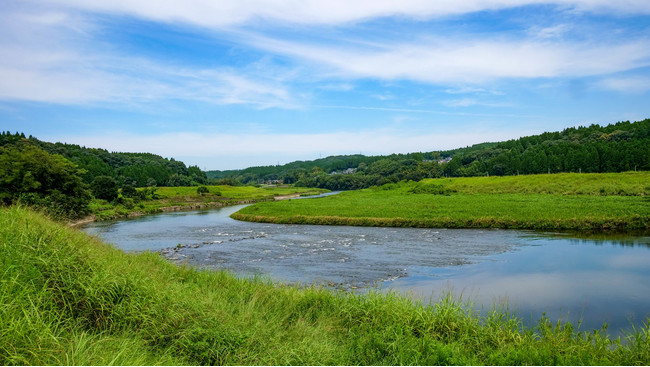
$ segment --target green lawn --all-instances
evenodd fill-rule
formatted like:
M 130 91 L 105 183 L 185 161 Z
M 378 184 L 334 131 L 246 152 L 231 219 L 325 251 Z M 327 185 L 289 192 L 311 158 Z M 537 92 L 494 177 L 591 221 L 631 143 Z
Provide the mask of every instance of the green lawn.
M 405 182 L 356 191 L 351 191 L 328 197 L 311 200 L 298 200 L 270 203 L 260 203 L 243 209 L 233 215 L 234 219 L 267 222 L 383 226 L 470 228 L 484 227 L 499 228 L 572 230 L 650 230 L 650 173 L 638 172 L 612 174 L 563 174 L 497 177 L 431 179 L 418 182 Z

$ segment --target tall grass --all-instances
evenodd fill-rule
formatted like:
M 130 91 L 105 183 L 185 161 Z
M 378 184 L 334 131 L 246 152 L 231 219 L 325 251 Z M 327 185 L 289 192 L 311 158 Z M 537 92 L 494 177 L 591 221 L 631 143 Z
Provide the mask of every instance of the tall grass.
M 405 182 L 345 193 L 315 200 L 260 203 L 243 209 L 231 216 L 236 219 L 262 222 L 415 227 L 478 228 L 505 228 L 559 230 L 650 230 L 650 172 L 614 174 L 567 174 L 441 179 L 431 179 L 418 182 Z
M 394 294 L 371 293 L 360 295 L 336 292 L 314 287 L 297 287 L 271 283 L 263 278 L 239 279 L 226 272 L 213 272 L 174 266 L 152 253 L 126 254 L 84 234 L 60 225 L 24 208 L 11 207 L 0 210 L 0 364 L 79 365 L 172 365 L 176 364 L 237 365 L 356 365 L 521 364 L 554 365 L 562 364 L 647 365 L 650 361 L 650 340 L 647 326 L 636 331 L 626 343 L 609 339 L 603 331 L 577 332 L 570 326 L 542 318 L 536 328 L 526 329 L 519 320 L 498 309 L 482 317 L 467 303 L 449 296 L 442 297 L 439 302 L 427 306 Z

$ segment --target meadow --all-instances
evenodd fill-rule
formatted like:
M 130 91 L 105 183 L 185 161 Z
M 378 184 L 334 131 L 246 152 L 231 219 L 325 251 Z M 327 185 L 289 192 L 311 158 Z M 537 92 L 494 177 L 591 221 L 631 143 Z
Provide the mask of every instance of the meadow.
M 153 253 L 127 254 L 83 233 L 51 220 L 29 209 L 14 206 L 0 209 L 0 365 L 277 365 L 557 365 L 648 365 L 650 361 L 650 332 L 647 325 L 632 331 L 624 340 L 608 338 L 606 329 L 578 332 L 571 324 L 558 322 L 542 317 L 535 327 L 527 328 L 504 308 L 479 314 L 469 302 L 443 295 L 438 302 L 425 305 L 394 294 L 370 293 L 361 295 L 312 287 L 299 287 L 272 283 L 264 278 L 240 279 L 224 271 L 212 272 L 169 263 Z
M 408 227 L 481 228 L 499 228 L 553 230 L 599 231 L 646 231 L 650 229 L 650 172 L 627 172 L 606 174 L 581 174 L 573 173 L 515 176 L 429 179 L 418 182 L 405 181 L 362 190 L 343 192 L 337 195 L 311 200 L 293 200 L 269 203 L 260 203 L 244 208 L 231 216 L 237 220 L 282 223 Z

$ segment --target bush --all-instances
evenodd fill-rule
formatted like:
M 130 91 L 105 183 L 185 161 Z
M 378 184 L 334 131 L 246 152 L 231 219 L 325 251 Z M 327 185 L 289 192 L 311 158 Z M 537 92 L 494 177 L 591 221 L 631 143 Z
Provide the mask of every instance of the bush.
M 197 194 L 203 195 L 209 193 L 209 189 L 205 186 L 200 186 L 198 187 L 197 188 Z
M 449 195 L 452 193 L 456 192 L 456 190 L 449 189 L 443 185 L 437 184 L 422 184 L 418 183 L 415 187 L 412 188 L 407 192 L 415 194 L 420 194 L 443 195 Z
M 121 191 L 123 197 L 133 198 L 136 197 L 138 193 L 134 186 L 128 184 L 124 184 Z
M 118 196 L 118 188 L 117 183 L 115 179 L 109 176 L 98 176 L 92 181 L 91 186 L 92 191 L 94 196 L 99 199 L 103 199 L 109 201 L 115 200 Z

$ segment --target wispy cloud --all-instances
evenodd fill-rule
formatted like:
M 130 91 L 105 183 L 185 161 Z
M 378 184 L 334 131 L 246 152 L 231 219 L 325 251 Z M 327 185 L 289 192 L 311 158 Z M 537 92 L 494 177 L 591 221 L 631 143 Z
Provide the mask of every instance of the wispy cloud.
M 618 72 L 650 65 L 650 40 L 634 40 L 611 44 L 587 44 L 572 42 L 552 43 L 529 40 L 454 39 L 449 38 L 410 43 L 386 44 L 377 48 L 356 48 L 352 46 L 334 46 L 309 44 L 261 37 L 252 41 L 258 47 L 274 53 L 291 56 L 310 61 L 324 68 L 323 72 L 358 78 L 374 78 L 390 80 L 403 79 L 435 84 L 456 83 L 479 84 L 501 78 L 540 78 L 588 76 Z
M 380 17 L 409 17 L 417 19 L 423 19 L 518 7 L 529 5 L 553 5 L 578 11 L 599 12 L 611 12 L 625 14 L 650 14 L 650 4 L 644 0 L 613 1 L 609 0 L 469 0 L 462 1 L 450 0 L 429 1 L 425 0 L 359 0 L 351 2 L 346 0 L 332 0 L 328 1 L 314 0 L 293 1 L 275 0 L 189 0 L 181 2 L 173 0 L 98 0 L 94 1 L 78 0 L 48 0 L 49 4 L 57 4 L 87 11 L 109 13 L 133 16 L 162 22 L 181 22 L 209 28 L 230 27 L 261 20 L 275 22 L 284 22 L 296 24 L 339 24 L 362 21 Z
M 445 105 L 451 107 L 467 107 L 474 106 L 495 107 L 512 107 L 512 105 L 508 103 L 504 103 L 500 102 L 498 103 L 481 100 L 474 98 L 463 98 L 459 99 L 446 100 L 442 102 Z
M 138 104 L 153 101 L 178 100 L 201 101 L 216 104 L 246 104 L 261 108 L 277 107 L 292 108 L 296 105 L 294 97 L 275 69 L 264 73 L 259 71 L 254 63 L 236 69 L 227 65 L 204 68 L 177 65 L 135 55 L 124 55 L 97 41 L 97 37 L 90 34 L 101 33 L 96 25 L 90 25 L 86 22 L 63 12 L 13 11 L 0 14 L 1 33 L 15 35 L 15 37 L 3 37 L 0 41 L 0 99 L 69 104 L 115 103 Z
M 638 76 L 636 77 L 616 77 L 606 78 L 597 83 L 597 86 L 602 89 L 611 90 L 624 93 L 641 93 L 645 92 L 650 91 L 650 77 L 644 76 Z
M 308 37 L 302 41 L 264 35 L 246 26 L 261 20 L 277 23 L 326 24 L 334 25 L 385 17 L 404 16 L 421 19 L 537 4 L 548 4 L 579 11 L 609 11 L 623 13 L 650 13 L 649 2 L 630 0 L 623 2 L 572 0 L 511 2 L 505 0 L 435 1 L 407 0 L 398 2 L 386 0 L 289 2 L 268 0 L 222 1 L 195 0 L 180 3 L 172 0 L 156 1 L 113 0 L 109 1 L 55 0 L 33 3 L 38 5 L 28 11 L 18 4 L 29 4 L 31 0 L 22 3 L 9 2 L 0 18 L 2 35 L 17 35 L 0 40 L 0 98 L 7 100 L 24 100 L 68 104 L 82 104 L 103 102 L 134 104 L 168 100 L 187 100 L 218 104 L 243 104 L 261 108 L 300 108 L 307 93 L 296 93 L 294 83 L 303 83 L 299 88 L 334 77 L 343 81 L 328 84 L 344 91 L 351 89 L 350 80 L 367 78 L 389 81 L 407 80 L 436 85 L 468 85 L 476 90 L 483 90 L 486 83 L 499 79 L 575 77 L 612 74 L 650 65 L 650 39 L 624 39 L 607 42 L 555 40 L 569 27 L 562 24 L 538 29 L 531 38 L 509 38 L 504 36 L 485 38 L 463 35 L 438 36 L 424 33 L 415 41 L 388 40 L 380 43 L 369 43 L 358 37 L 346 37 L 327 44 L 315 42 Z M 180 23 L 227 32 L 214 34 L 284 59 L 296 70 L 285 78 L 280 78 L 272 63 L 255 68 L 256 60 L 248 60 L 238 65 L 216 65 L 206 68 L 176 65 L 138 55 L 124 55 L 102 39 L 102 24 L 91 20 L 93 12 L 129 16 L 162 22 Z M 617 90 L 616 83 L 610 82 L 610 89 Z M 380 99 L 389 94 L 374 94 Z

